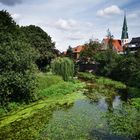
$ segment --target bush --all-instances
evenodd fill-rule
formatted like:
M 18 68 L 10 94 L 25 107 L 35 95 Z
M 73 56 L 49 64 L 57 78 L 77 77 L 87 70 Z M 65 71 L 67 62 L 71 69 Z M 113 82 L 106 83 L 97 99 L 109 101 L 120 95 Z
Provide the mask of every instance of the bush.
M 78 77 L 84 80 L 88 80 L 95 81 L 96 77 L 96 76 L 91 73 L 89 73 L 79 72 L 78 75 Z
M 67 81 L 71 79 L 72 77 L 73 79 L 74 71 L 74 65 L 73 61 L 68 58 L 57 58 L 57 60 L 56 58 L 52 64 L 52 65 L 53 74 L 54 72 L 57 76 L 58 75 L 62 76 L 64 81 Z
M 0 105 L 0 116 L 5 115 L 6 114 L 6 110 L 2 107 Z
M 30 48 L 28 44 L 18 41 L 13 41 L 10 45 L 5 43 L 2 43 L 0 46 L 0 90 L 1 88 L 0 95 L 0 104 L 4 106 L 6 106 L 9 101 L 24 102 L 28 102 L 35 99 L 36 98 L 35 95 L 34 91 L 35 87 L 35 77 L 34 72 L 35 68 L 33 62 L 35 58 L 35 54 L 33 50 L 31 49 Z
M 131 105 L 138 109 L 139 109 L 140 112 L 140 98 L 132 98 L 130 101 Z
M 9 111 L 13 110 L 11 111 L 16 110 L 18 109 L 20 104 L 15 102 L 10 102 L 9 104 L 8 102 L 7 109 Z

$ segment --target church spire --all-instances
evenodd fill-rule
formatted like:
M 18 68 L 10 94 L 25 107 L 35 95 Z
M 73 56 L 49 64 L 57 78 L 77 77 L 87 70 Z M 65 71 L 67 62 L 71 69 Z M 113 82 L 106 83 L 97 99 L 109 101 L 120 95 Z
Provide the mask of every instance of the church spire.
M 124 20 L 123 24 L 122 33 L 121 40 L 122 38 L 122 43 L 124 46 L 127 42 L 128 44 L 128 37 L 129 39 L 128 34 L 128 29 L 127 25 L 126 14 L 124 16 Z

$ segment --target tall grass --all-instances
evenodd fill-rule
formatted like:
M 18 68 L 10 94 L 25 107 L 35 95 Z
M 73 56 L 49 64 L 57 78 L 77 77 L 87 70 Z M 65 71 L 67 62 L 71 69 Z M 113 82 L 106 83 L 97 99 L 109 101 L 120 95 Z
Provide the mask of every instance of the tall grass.
M 86 73 L 80 72 L 78 75 L 78 77 L 84 80 L 88 80 L 92 82 L 95 82 L 96 84 L 103 85 L 106 87 L 110 88 L 121 89 L 125 89 L 126 87 L 126 85 L 121 82 L 115 81 L 111 79 L 103 77 L 95 76 L 94 74 L 90 73 Z
M 39 96 L 40 98 L 47 97 L 55 96 L 64 95 L 74 92 L 78 90 L 84 86 L 81 82 L 74 80 L 76 81 L 72 81 L 66 82 L 59 76 L 54 75 L 50 74 L 49 75 L 45 74 L 39 74 L 38 77 L 38 90 Z
M 53 85 L 47 88 L 40 91 L 40 97 L 48 97 L 57 96 L 69 94 L 79 90 L 80 89 L 84 86 L 84 85 L 78 82 L 75 83 L 71 82 L 60 82 L 60 83 Z
M 42 90 L 56 84 L 63 82 L 63 79 L 59 76 L 54 75 L 45 73 L 39 73 L 37 76 L 38 86 L 38 90 Z

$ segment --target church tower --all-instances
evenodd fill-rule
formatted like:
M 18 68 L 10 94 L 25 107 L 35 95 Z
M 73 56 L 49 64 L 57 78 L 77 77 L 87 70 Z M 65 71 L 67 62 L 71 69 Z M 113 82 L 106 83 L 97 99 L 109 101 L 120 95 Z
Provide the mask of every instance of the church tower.
M 124 19 L 122 31 L 121 42 L 122 40 L 122 46 L 123 46 L 128 43 L 129 43 L 128 30 L 126 17 L 126 13 L 124 16 Z

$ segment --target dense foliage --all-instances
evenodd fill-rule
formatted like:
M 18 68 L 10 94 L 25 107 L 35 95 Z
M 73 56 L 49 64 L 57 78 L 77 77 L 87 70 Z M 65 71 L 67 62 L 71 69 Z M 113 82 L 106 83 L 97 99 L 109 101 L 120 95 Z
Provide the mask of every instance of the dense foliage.
M 71 46 L 69 46 L 66 53 L 66 56 L 70 58 L 70 59 L 74 59 L 73 51 Z
M 0 95 L 0 105 L 5 106 L 7 106 L 9 101 L 20 102 L 28 102 L 34 99 L 35 99 L 35 92 L 34 94 L 35 84 L 34 69 L 35 53 L 30 47 L 30 44 L 26 43 L 26 39 L 24 35 L 20 30 L 19 28 L 13 20 L 8 12 L 4 11 L 0 11 L 0 18 L 1 22 L 0 27 L 0 36 L 1 34 L 0 43 L 0 90 L 1 88 Z
M 104 50 L 101 50 L 101 46 L 99 43 L 92 41 L 90 41 L 87 45 L 87 47 L 80 53 L 81 62 L 87 62 L 85 63 L 93 62 L 97 66 L 97 70 L 95 72 L 97 75 L 104 76 L 111 78 L 115 80 L 123 82 L 128 85 L 131 86 L 138 87 L 139 89 L 140 85 L 139 83 L 140 81 L 140 67 L 139 63 L 140 59 L 140 51 L 138 51 L 134 54 L 132 54 L 129 52 L 125 53 L 127 54 L 120 55 L 115 52 L 111 47 L 111 42 L 110 44 L 110 48 L 108 45 L 108 49 Z M 110 41 L 112 38 L 111 34 L 107 35 L 110 36 Z
M 45 70 L 46 66 L 50 64 L 51 60 L 56 57 L 58 53 L 56 49 L 55 48 L 55 43 L 53 42 L 52 41 L 51 37 L 44 31 L 39 27 L 38 26 L 30 25 L 31 26 L 21 27 L 21 29 L 25 34 L 28 40 L 28 41 L 31 45 L 31 47 L 35 49 L 38 54 L 38 60 L 37 58 L 36 63 L 39 69 L 43 71 Z
M 3 44 L 0 45 L 0 90 L 1 88 L 0 95 L 1 96 L 0 101 L 1 105 L 4 105 L 8 103 L 8 101 L 16 101 L 20 102 L 25 101 L 27 102 L 32 100 L 35 96 L 34 95 L 35 81 L 34 72 L 34 63 L 33 65 L 34 57 L 34 53 L 27 44 L 26 44 L 22 42 L 12 42 L 12 44 L 11 45 Z
M 62 76 L 65 81 L 67 81 L 71 79 L 72 77 L 73 79 L 74 69 L 74 65 L 73 61 L 68 58 L 57 58 L 57 60 L 56 58 L 52 64 L 52 69 L 55 74 L 58 75 Z
M 20 40 L 25 41 L 26 39 L 24 35 L 20 29 L 20 28 L 12 18 L 10 14 L 6 11 L 2 11 L 4 10 L 0 11 L 0 41 L 1 45 L 3 43 L 8 43 L 6 44 L 13 42 L 11 41 Z
M 93 57 L 100 49 L 100 43 L 96 41 L 90 40 L 89 39 L 89 43 L 86 43 L 85 46 L 84 50 L 80 53 L 80 62 L 83 63 L 87 62 L 91 63 L 94 62 L 94 58 Z
M 121 57 L 122 56 L 120 56 L 115 52 L 111 49 L 107 49 L 109 50 L 101 51 L 97 52 L 93 57 L 93 58 L 99 65 L 98 64 L 98 69 L 96 73 L 99 75 L 105 76 L 109 76 L 110 77 L 112 73 L 112 72 L 115 68 L 116 70 L 117 64 L 119 61 Z

